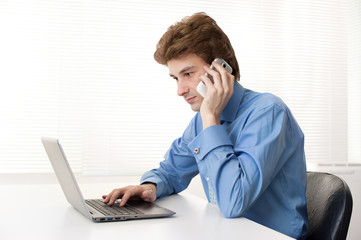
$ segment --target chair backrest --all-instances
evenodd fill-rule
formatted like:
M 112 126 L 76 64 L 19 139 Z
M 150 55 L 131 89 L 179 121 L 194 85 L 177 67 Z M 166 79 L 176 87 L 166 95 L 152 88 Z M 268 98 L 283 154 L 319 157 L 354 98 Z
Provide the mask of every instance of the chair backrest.
M 334 240 L 345 240 L 347 235 L 353 205 L 351 192 L 345 181 L 338 177 L 329 173 L 315 172 L 307 172 L 307 185 L 306 192 L 309 226 L 309 230 L 306 239 L 311 240 L 311 239 Z

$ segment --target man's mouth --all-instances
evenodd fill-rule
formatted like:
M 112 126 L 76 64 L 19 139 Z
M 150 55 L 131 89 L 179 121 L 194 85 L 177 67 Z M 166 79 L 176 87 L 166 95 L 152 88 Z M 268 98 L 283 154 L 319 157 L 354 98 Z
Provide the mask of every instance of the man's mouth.
M 191 103 L 195 100 L 196 96 L 191 96 L 193 97 L 188 97 L 185 99 L 187 103 Z

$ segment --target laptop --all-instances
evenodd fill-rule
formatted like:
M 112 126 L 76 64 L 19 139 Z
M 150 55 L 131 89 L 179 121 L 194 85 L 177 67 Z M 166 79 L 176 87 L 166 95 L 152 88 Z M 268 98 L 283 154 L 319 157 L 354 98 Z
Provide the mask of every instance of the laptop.
M 73 173 L 68 162 L 59 140 L 54 138 L 42 137 L 41 140 L 57 177 L 68 202 L 83 215 L 95 222 L 104 222 L 137 219 L 157 218 L 170 216 L 175 214 L 175 212 L 152 203 L 141 201 L 128 201 L 124 207 L 120 207 L 117 201 L 113 206 L 109 206 L 103 203 L 103 199 L 84 199 Z

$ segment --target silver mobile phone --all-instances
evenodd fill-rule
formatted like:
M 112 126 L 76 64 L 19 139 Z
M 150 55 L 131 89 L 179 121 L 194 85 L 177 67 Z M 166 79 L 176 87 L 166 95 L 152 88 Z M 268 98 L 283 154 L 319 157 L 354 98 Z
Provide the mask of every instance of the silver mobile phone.
M 228 73 L 232 73 L 232 71 L 233 71 L 231 67 L 226 61 L 222 59 L 216 58 L 214 61 L 218 63 L 223 67 L 225 68 Z M 205 97 L 207 88 L 206 89 L 206 85 L 202 82 L 204 81 L 200 81 L 200 82 L 197 87 L 197 91 L 204 97 Z M 206 76 L 213 82 L 213 77 L 207 73 L 206 72 Z M 212 65 L 211 64 L 210 68 L 216 71 L 217 71 L 216 68 Z

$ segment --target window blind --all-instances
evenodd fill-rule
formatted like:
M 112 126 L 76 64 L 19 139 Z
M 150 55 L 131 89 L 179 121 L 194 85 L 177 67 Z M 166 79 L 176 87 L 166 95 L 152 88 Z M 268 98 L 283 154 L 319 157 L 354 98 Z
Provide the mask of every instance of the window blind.
M 1 69 L 0 108 L 2 112 L 0 128 L 0 173 L 37 172 L 52 172 L 51 168 L 40 141 L 40 136 L 59 137 L 74 171 L 90 175 L 138 175 L 151 168 L 156 167 L 173 140 L 180 136 L 194 114 L 184 100 L 176 95 L 176 84 L 168 75 L 168 69 L 157 64 L 152 58 L 156 43 L 169 26 L 183 17 L 203 10 L 214 18 L 229 37 L 233 45 L 240 65 L 241 83 L 244 87 L 263 92 L 271 92 L 281 97 L 290 107 L 306 136 L 306 153 L 308 162 L 341 161 L 360 161 L 360 98 L 358 93 L 360 88 L 360 4 L 357 0 L 329 1 L 221 1 L 92 1 L 1 0 L 0 5 L 0 61 Z
M 361 88 L 361 22 L 361 2 L 357 0 L 353 0 L 349 2 L 348 11 L 348 64 L 347 68 L 348 72 L 348 121 L 348 158 L 350 162 L 360 162 L 361 156 L 361 96 L 360 92 Z

